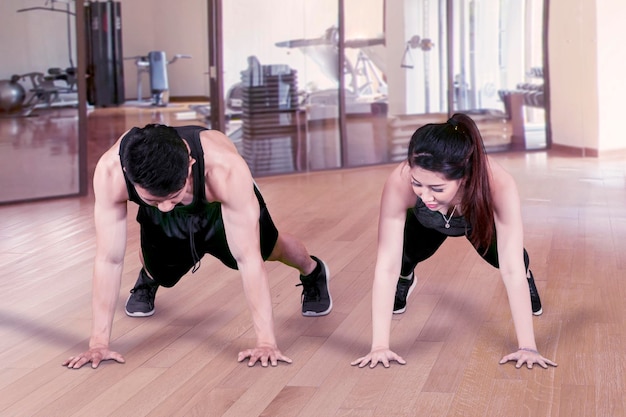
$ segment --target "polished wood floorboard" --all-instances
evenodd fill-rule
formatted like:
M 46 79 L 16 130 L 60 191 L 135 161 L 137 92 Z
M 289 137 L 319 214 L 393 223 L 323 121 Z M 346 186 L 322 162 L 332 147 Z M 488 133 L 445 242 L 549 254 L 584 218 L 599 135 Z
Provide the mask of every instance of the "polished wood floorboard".
M 236 361 L 237 351 L 254 344 L 254 334 L 237 272 L 227 269 L 214 259 L 205 256 L 200 270 L 171 289 L 159 289 L 156 314 L 149 318 L 129 318 L 122 308 L 139 270 L 137 226 L 131 205 L 127 254 L 111 347 L 125 355 L 126 364 L 104 363 L 97 369 L 68 370 L 61 366 L 64 359 L 86 349 L 91 325 L 90 300 L 94 245 L 91 196 L 0 206 L 0 416 L 171 416 L 298 417 L 501 416 L 626 417 L 626 305 L 626 164 L 624 159 L 582 158 L 549 152 L 495 154 L 496 158 L 518 179 L 525 226 L 525 243 L 544 306 L 544 315 L 534 318 L 538 349 L 559 363 L 558 368 L 528 370 L 497 364 L 501 356 L 517 348 L 506 295 L 497 271 L 481 260 L 464 238 L 449 239 L 431 259 L 417 266 L 418 282 L 405 314 L 392 318 L 392 346 L 408 363 L 370 370 L 351 367 L 349 362 L 368 351 L 370 340 L 371 285 L 375 261 L 376 231 L 380 192 L 391 165 L 258 178 L 259 184 L 278 227 L 299 237 L 312 253 L 326 260 L 332 272 L 333 313 L 321 318 L 301 317 L 297 272 L 283 265 L 268 262 L 278 341 L 283 352 L 295 361 L 275 368 L 249 367 Z M 90 114 L 90 171 L 98 155 L 127 128 L 158 116 L 112 110 Z
M 65 107 L 36 110 L 27 117 L 3 115 L 0 111 L 0 203 L 73 195 L 78 195 L 80 191 L 79 170 L 78 109 Z M 28 178 L 28 186 L 24 187 L 23 180 Z

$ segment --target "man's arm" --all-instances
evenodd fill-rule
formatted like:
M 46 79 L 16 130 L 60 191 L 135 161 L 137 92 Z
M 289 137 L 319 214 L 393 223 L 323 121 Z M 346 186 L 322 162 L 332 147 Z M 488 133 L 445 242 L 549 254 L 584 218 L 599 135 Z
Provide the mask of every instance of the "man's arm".
M 96 175 L 94 179 L 94 188 L 96 196 L 94 215 L 96 234 L 96 252 L 94 268 L 92 301 L 93 307 L 93 323 L 90 347 L 100 346 L 108 347 L 112 324 L 120 288 L 126 244 L 127 212 L 127 201 L 117 201 L 108 193 L 114 193 L 111 184 L 107 182 L 108 178 Z
M 96 251 L 92 284 L 92 330 L 89 345 L 89 350 L 77 356 L 70 358 L 63 364 L 71 368 L 79 368 L 88 362 L 92 362 L 92 367 L 97 367 L 102 360 L 114 359 L 119 362 L 124 362 L 124 358 L 118 353 L 109 350 L 109 345 L 113 320 L 120 288 L 124 256 L 126 247 L 126 220 L 127 216 L 126 191 L 117 153 L 109 151 L 101 159 L 96 167 L 94 178 L 94 192 L 95 196 L 94 217 L 96 233 Z
M 249 358 L 248 365 L 253 366 L 257 360 L 265 367 L 269 361 L 274 367 L 279 360 L 291 363 L 290 359 L 282 355 L 278 348 L 275 336 L 271 297 L 267 274 L 260 250 L 259 223 L 260 210 L 258 201 L 254 193 L 254 182 L 246 163 L 239 155 L 233 152 L 227 152 L 221 159 L 217 167 L 213 165 L 212 169 L 207 175 L 207 181 L 211 182 L 211 195 L 222 204 L 222 214 L 228 245 L 241 273 L 244 291 L 251 314 L 257 339 L 256 347 L 239 353 L 239 361 Z

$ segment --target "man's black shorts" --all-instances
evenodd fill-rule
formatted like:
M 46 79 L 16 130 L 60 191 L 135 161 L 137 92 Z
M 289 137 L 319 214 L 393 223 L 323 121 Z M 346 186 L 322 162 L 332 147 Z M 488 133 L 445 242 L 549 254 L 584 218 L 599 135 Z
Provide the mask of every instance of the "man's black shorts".
M 176 284 L 182 276 L 199 263 L 203 255 L 208 253 L 214 256 L 230 268 L 237 269 L 237 264 L 228 247 L 221 211 L 221 203 L 207 203 L 199 213 L 186 213 L 176 216 L 168 216 L 166 221 L 151 207 L 140 206 L 137 219 L 141 226 L 141 245 L 145 268 L 154 279 L 162 286 L 170 287 Z M 259 191 L 255 186 L 254 190 L 260 205 L 260 242 L 262 259 L 266 260 L 270 255 L 277 241 L 278 233 Z

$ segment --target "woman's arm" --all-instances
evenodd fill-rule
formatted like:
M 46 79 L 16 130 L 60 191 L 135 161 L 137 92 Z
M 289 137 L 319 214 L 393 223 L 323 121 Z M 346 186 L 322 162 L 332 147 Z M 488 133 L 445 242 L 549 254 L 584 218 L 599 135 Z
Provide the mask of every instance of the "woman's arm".
M 506 289 L 520 350 L 502 359 L 501 363 L 516 359 L 519 368 L 525 361 L 530 368 L 534 362 L 546 368 L 548 364 L 556 366 L 553 362 L 546 359 L 537 353 L 533 324 L 533 318 L 525 266 L 523 256 L 523 229 L 520 200 L 516 184 L 512 176 L 494 161 L 490 159 L 490 183 L 494 204 L 494 216 L 497 239 L 497 246 L 500 272 Z
M 395 291 L 401 268 L 405 221 L 407 209 L 414 205 L 417 198 L 412 189 L 406 163 L 401 163 L 391 174 L 387 180 L 382 193 L 378 231 L 378 249 L 372 293 L 372 341 L 371 350 L 369 354 L 352 362 L 353 365 L 365 366 L 369 363 L 371 367 L 375 367 L 380 361 L 386 368 L 392 359 L 404 365 L 405 360 L 390 350 L 390 331 Z

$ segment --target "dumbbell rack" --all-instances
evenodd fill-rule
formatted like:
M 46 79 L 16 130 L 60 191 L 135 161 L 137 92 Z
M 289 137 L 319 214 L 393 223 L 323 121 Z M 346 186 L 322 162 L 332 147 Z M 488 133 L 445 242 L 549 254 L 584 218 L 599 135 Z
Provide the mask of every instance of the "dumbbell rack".
M 291 172 L 299 169 L 299 152 L 303 138 L 301 126 L 305 124 L 300 120 L 304 117 L 299 110 L 297 94 L 297 72 L 285 65 L 261 65 L 253 58 L 249 59 L 250 67 L 241 73 L 242 87 L 242 154 L 254 175 L 273 174 Z
M 506 114 L 513 127 L 511 139 L 511 147 L 514 149 L 526 149 L 526 134 L 525 129 L 526 119 L 524 110 L 524 106 L 539 108 L 545 108 L 543 81 L 540 83 L 518 83 L 515 90 L 499 90 L 498 93 L 504 104 Z M 543 70 L 540 68 L 532 68 L 528 75 L 534 78 L 543 80 Z

